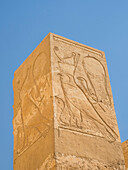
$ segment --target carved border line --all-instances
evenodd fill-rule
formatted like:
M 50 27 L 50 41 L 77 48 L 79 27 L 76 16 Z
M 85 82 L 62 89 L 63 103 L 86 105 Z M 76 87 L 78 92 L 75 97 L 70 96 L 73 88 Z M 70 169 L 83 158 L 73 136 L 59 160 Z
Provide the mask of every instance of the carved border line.
M 82 131 L 70 128 L 61 126 L 58 126 L 58 137 L 60 137 L 60 129 L 66 130 L 69 131 L 76 133 L 85 135 L 86 136 L 90 136 L 93 137 L 91 136 L 96 137 L 104 138 L 104 136 L 97 135 L 91 134 L 88 133 L 90 132 L 82 132 Z
M 44 140 L 47 135 L 44 137 L 43 135 L 45 134 L 43 134 L 37 138 L 30 146 L 25 149 L 20 153 L 19 153 L 15 159 L 13 160 L 15 161 L 25 152 L 31 147 L 39 140 L 40 140 L 43 136 Z M 49 130 L 48 133 L 50 130 L 49 128 Z
M 78 46 L 79 48 L 83 49 L 89 52 L 91 52 L 95 54 L 100 55 L 100 57 L 102 57 L 103 58 L 103 52 L 97 51 L 95 49 L 90 49 L 90 47 L 88 47 L 82 44 L 80 44 L 76 42 L 71 40 L 71 41 L 67 39 L 65 39 L 61 37 L 57 37 L 57 36 L 53 35 L 53 39 L 54 41 L 60 41 L 69 45 L 72 45 L 72 46 Z M 71 42 L 72 41 L 72 42 Z

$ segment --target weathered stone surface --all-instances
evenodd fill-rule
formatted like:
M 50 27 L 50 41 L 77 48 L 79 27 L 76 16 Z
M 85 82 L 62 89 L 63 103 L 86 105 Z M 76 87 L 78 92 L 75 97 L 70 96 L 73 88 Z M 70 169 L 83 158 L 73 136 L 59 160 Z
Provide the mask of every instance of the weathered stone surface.
M 124 161 L 116 117 L 114 109 L 112 94 L 110 85 L 105 57 L 103 52 L 56 35 L 50 33 L 40 44 L 19 68 L 15 73 L 14 80 L 14 118 L 13 122 L 14 126 L 14 169 L 17 170 L 74 170 L 78 169 L 87 170 L 96 170 L 101 169 L 120 170 L 124 170 Z
M 127 140 L 123 142 L 122 145 L 123 152 L 125 161 L 125 166 L 127 170 L 128 168 L 128 140 Z
M 54 142 L 53 119 L 53 100 L 51 75 L 50 48 L 50 40 L 48 35 L 27 59 L 19 68 L 15 73 L 14 78 L 14 118 L 13 122 L 14 126 L 14 170 L 36 170 L 42 168 L 44 162 L 46 167 L 54 166 L 53 162 L 50 166 L 47 162 L 46 164 L 48 158 L 52 159 L 54 162 L 53 158 L 54 152 Z

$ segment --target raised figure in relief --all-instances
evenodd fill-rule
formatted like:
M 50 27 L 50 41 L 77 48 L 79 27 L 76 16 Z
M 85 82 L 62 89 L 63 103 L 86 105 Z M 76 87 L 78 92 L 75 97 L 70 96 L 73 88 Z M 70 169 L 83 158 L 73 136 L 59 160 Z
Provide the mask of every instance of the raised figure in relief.
M 104 118 L 105 114 L 109 114 L 110 110 L 112 109 L 111 102 L 107 88 L 106 72 L 102 63 L 97 59 L 88 55 L 88 56 L 83 57 L 76 53 L 72 52 L 70 57 L 65 56 L 61 57 L 61 54 L 58 47 L 56 45 L 54 48 L 54 52 L 58 59 L 58 64 L 59 72 L 58 74 L 63 93 L 63 97 L 61 96 L 55 96 L 58 103 L 58 108 L 60 111 L 60 121 L 62 125 L 71 128 L 79 129 L 84 132 L 88 134 L 106 138 L 110 143 L 116 140 L 118 136 L 117 135 L 109 124 Z
M 47 112 L 47 110 L 51 104 L 52 102 L 51 96 L 51 92 L 49 89 L 50 84 L 49 82 L 51 78 L 49 73 L 48 75 L 45 69 L 45 64 L 47 64 L 43 61 L 45 57 L 47 57 L 44 53 L 40 53 L 36 58 L 34 62 L 33 63 L 32 68 L 29 68 L 27 72 L 21 87 L 20 86 L 19 93 L 19 97 L 20 101 L 19 106 L 19 110 L 16 116 L 21 118 L 15 118 L 15 121 L 17 125 L 17 133 L 18 131 L 17 140 L 17 154 L 21 154 L 30 146 L 42 136 L 46 136 L 49 130 L 51 121 L 49 118 L 50 116 L 49 117 L 50 112 Z M 29 87 L 29 81 L 31 75 L 33 82 L 33 87 L 26 91 L 25 90 L 28 85 Z M 21 120 L 20 122 L 18 121 L 17 123 L 17 120 Z

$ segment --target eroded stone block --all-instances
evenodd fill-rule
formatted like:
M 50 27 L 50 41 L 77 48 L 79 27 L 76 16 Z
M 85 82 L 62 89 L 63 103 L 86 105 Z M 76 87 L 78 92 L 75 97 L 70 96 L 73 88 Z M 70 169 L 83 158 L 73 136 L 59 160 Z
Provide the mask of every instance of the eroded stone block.
M 14 169 L 19 170 L 48 170 L 52 169 L 63 170 L 74 170 L 78 169 L 87 170 L 105 169 L 116 170 L 124 170 L 124 161 L 116 117 L 114 109 L 112 94 L 109 79 L 105 57 L 103 52 L 56 35 L 50 33 L 40 44 L 19 68 L 15 73 L 14 80 L 14 118 L 13 122 L 14 126 Z

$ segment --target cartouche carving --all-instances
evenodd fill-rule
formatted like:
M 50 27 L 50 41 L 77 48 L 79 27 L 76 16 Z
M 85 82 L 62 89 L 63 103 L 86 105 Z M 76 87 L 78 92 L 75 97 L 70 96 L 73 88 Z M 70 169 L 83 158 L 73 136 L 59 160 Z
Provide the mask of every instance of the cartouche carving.
M 88 55 L 86 56 L 82 56 L 78 53 L 72 52 L 71 56 L 61 56 L 61 52 L 57 46 L 54 47 L 54 52 L 58 60 L 58 67 L 59 71 L 58 75 L 59 77 L 60 83 L 63 93 L 63 97 L 59 95 L 55 97 L 56 99 L 58 112 L 60 113 L 60 124 L 59 129 L 63 128 L 65 129 L 83 133 L 91 135 L 98 136 L 104 138 L 109 142 L 113 142 L 119 137 L 116 133 L 105 119 L 105 114 L 109 115 L 112 110 L 112 106 L 110 97 L 107 89 L 106 72 L 104 67 L 102 63 L 96 58 Z

